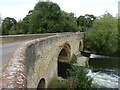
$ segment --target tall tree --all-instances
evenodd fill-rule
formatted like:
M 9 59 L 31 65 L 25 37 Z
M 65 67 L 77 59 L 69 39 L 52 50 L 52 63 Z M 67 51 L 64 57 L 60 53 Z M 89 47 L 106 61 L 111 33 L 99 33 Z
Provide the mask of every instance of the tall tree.
M 28 34 L 39 33 L 47 33 L 64 32 L 69 32 L 74 31 L 80 29 L 77 26 L 77 19 L 74 15 L 74 13 L 69 13 L 62 11 L 58 5 L 58 4 L 51 2 L 39 2 L 35 5 L 34 10 L 30 10 L 26 16 L 23 20 L 18 22 L 18 23 L 11 26 L 8 34 L 25 34 L 30 33 Z
M 8 35 L 10 30 L 12 26 L 16 24 L 18 22 L 13 18 L 7 17 L 3 20 L 2 24 L 2 28 L 1 26 L 2 30 L 2 35 Z
M 80 29 L 77 27 L 77 19 L 74 15 L 74 13 L 69 13 L 62 11 L 61 12 L 61 27 L 64 33 L 65 32 L 70 32 L 75 31 Z
M 32 13 L 30 20 L 30 26 L 29 30 L 31 30 L 28 32 L 33 33 L 38 33 L 43 32 L 41 33 L 50 32 L 54 32 L 55 28 L 57 31 L 57 25 L 58 27 L 57 22 L 61 21 L 60 20 L 61 11 L 60 8 L 57 4 L 50 2 L 41 2 L 37 3 Z
M 83 30 L 81 31 L 85 31 L 91 28 L 92 28 L 93 22 L 93 21 L 97 18 L 93 15 L 86 14 L 85 16 L 79 16 L 77 20 L 77 23 L 78 27 L 79 27 Z
M 117 50 L 118 40 L 117 36 L 118 37 L 117 21 L 117 19 L 113 17 L 109 13 L 107 14 L 106 14 L 102 16 L 97 18 L 93 24 L 93 29 L 90 30 L 86 33 L 85 38 L 87 45 L 93 53 L 102 54 L 109 55 L 114 54 Z

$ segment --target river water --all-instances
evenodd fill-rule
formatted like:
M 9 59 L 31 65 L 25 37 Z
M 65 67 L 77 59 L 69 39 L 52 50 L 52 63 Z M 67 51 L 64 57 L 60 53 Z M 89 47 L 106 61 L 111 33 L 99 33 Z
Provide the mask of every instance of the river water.
M 97 84 L 98 86 L 98 88 L 119 88 L 120 90 L 120 75 L 119 77 L 120 73 L 120 66 L 119 68 L 120 62 L 118 58 L 108 57 L 97 55 L 93 55 L 93 54 L 90 56 L 89 63 L 90 68 L 88 73 L 87 76 L 93 78 L 92 84 L 93 82 L 93 84 Z

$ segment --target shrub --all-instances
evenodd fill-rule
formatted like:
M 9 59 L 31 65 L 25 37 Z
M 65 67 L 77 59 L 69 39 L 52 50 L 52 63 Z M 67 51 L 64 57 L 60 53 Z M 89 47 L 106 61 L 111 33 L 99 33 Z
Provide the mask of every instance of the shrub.
M 69 81 L 68 86 L 68 88 L 74 88 L 82 90 L 83 88 L 83 90 L 86 89 L 91 89 L 92 87 L 91 88 L 92 84 L 92 79 L 89 78 L 85 75 L 88 73 L 88 69 L 84 67 L 78 66 L 76 66 L 72 65 L 72 68 L 68 70 L 68 74 L 70 74 L 70 77 L 68 77 L 68 83 Z
M 75 54 L 73 54 L 71 60 L 70 61 L 71 65 L 72 63 L 76 63 L 77 59 L 77 58 Z

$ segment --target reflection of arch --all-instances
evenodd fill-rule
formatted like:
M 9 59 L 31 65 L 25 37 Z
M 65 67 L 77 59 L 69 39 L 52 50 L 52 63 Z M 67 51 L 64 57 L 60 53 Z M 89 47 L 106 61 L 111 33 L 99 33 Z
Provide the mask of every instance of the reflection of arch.
M 39 82 L 37 89 L 39 90 L 39 88 L 45 88 L 45 79 L 43 77 Z
M 70 45 L 68 44 L 64 44 L 62 47 L 62 48 L 58 56 L 58 62 L 57 60 L 58 66 L 58 77 L 66 78 L 67 77 L 66 72 L 69 67 L 70 69 L 70 65 L 68 63 L 70 60 L 70 56 L 71 54 L 70 49 Z
M 82 41 L 80 41 L 79 46 L 79 51 L 82 51 L 83 47 Z

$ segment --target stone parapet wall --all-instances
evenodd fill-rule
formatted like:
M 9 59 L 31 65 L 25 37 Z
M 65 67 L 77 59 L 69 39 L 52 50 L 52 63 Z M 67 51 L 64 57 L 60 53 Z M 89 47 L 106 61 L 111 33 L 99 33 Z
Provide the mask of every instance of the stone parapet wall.
M 76 34 L 74 33 L 67 33 L 65 34 L 60 34 L 43 38 L 39 39 L 32 40 L 27 42 L 23 44 L 14 52 L 9 60 L 9 61 L 3 71 L 2 82 L 2 87 L 5 88 L 37 88 L 38 85 L 40 80 L 43 78 L 45 79 L 45 87 L 48 87 L 49 84 L 51 79 L 54 77 L 57 77 L 57 67 L 58 56 L 60 52 L 66 45 L 70 47 L 69 49 L 70 55 L 71 58 L 72 54 L 79 52 L 80 42 L 82 43 L 84 42 L 81 42 L 83 38 L 83 33 Z
M 44 37 L 49 36 L 55 35 L 59 33 L 48 33 L 46 34 L 29 34 L 25 35 L 27 34 L 23 35 L 25 34 L 19 35 L 10 35 L 0 36 L 0 41 L 3 41 L 1 42 L 2 44 L 7 43 L 17 42 L 24 41 L 31 40 Z

